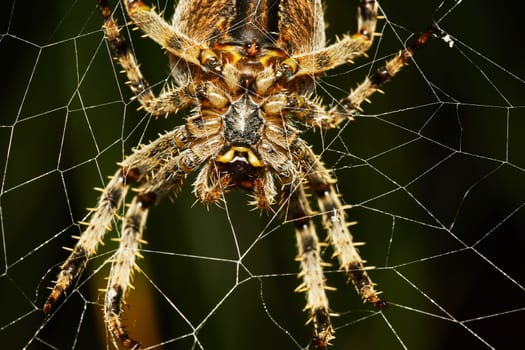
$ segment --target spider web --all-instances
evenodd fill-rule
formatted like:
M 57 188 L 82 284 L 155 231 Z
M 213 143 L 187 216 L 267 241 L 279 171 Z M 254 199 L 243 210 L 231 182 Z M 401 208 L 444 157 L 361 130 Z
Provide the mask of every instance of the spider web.
M 368 243 L 359 250 L 369 264 L 378 267 L 370 273 L 391 305 L 383 313 L 363 304 L 335 267 L 325 269 L 329 284 L 338 290 L 329 294 L 337 335 L 332 349 L 441 349 L 445 348 L 492 349 L 512 348 L 523 342 L 521 332 L 525 318 L 525 277 L 521 255 L 525 240 L 525 141 L 525 74 L 520 53 L 516 52 L 521 13 L 507 1 L 504 6 L 472 1 L 408 1 L 401 6 L 385 1 L 380 5 L 386 18 L 379 23 L 382 34 L 366 58 L 329 73 L 315 86 L 327 105 L 333 103 L 434 20 L 448 36 L 444 39 L 432 38 L 411 64 L 366 105 L 362 116 L 336 130 L 303 134 L 334 171 L 343 200 L 352 206 L 348 218 L 360 222 L 351 228 L 356 240 Z M 82 230 L 77 223 L 96 202 L 97 194 L 92 187 L 103 187 L 121 159 L 134 147 L 181 123 L 180 115 L 154 121 L 137 107 L 103 40 L 100 16 L 93 1 L 28 2 L 8 0 L 0 17 L 0 51 L 3 62 L 3 89 L 0 106 L 0 226 L 1 248 L 0 293 L 3 304 L 0 319 L 0 343 L 15 349 L 74 349 L 113 348 L 102 319 L 102 292 L 109 267 L 107 261 L 116 247 L 117 224 L 66 300 L 51 317 L 45 318 L 41 309 L 51 283 L 68 253 L 60 247 L 71 247 Z M 304 294 L 293 292 L 298 283 L 294 231 L 276 212 L 262 215 L 249 211 L 245 193 L 230 193 L 222 209 L 194 204 L 190 178 L 173 205 L 166 199 L 150 213 L 142 254 L 125 314 L 130 334 L 151 349 L 307 349 L 312 329 L 305 325 Z M 156 45 L 125 30 L 152 87 L 158 91 L 170 79 L 166 57 Z M 326 12 L 328 39 L 355 29 L 355 3 L 328 1 Z M 172 14 L 172 2 L 159 1 L 156 7 Z M 120 5 L 116 7 L 119 24 L 125 23 Z M 330 261 L 331 250 L 325 249 L 325 261 Z

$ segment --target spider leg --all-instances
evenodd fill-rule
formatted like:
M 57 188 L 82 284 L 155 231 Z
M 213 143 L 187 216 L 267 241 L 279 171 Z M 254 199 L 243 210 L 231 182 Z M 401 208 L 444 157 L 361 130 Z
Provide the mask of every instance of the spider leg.
M 310 126 L 324 129 L 335 128 L 344 120 L 353 120 L 353 118 L 361 109 L 361 104 L 366 101 L 369 102 L 369 97 L 380 90 L 381 87 L 388 82 L 408 63 L 414 52 L 426 42 L 433 32 L 434 28 L 430 28 L 419 36 L 407 49 L 399 52 L 396 56 L 389 60 L 381 67 L 372 76 L 368 77 L 336 105 L 328 111 L 324 107 L 319 100 L 313 100 L 301 95 L 292 93 L 284 94 L 276 94 L 267 99 L 265 108 L 275 113 L 280 112 L 289 112 L 296 118 Z
M 124 2 L 127 13 L 132 20 L 146 35 L 165 49 L 171 54 L 187 62 L 200 67 L 206 70 L 220 71 L 222 67 L 218 57 L 205 45 L 198 41 L 194 40 L 174 29 L 173 25 L 165 21 L 156 11 L 154 7 L 150 7 L 146 5 L 140 0 L 125 0 Z M 104 2 L 107 0 L 99 0 Z
M 140 349 L 140 343 L 130 337 L 125 330 L 121 320 L 122 303 L 126 295 L 127 290 L 131 285 L 133 272 L 137 267 L 135 261 L 137 256 L 141 257 L 139 251 L 148 211 L 149 202 L 141 200 L 136 196 L 131 203 L 123 220 L 122 233 L 119 239 L 119 247 L 112 259 L 112 265 L 108 283 L 108 288 L 105 295 L 104 312 L 105 319 L 107 326 L 111 333 L 123 346 L 133 349 Z
M 270 171 L 266 171 L 263 177 L 256 180 L 255 185 L 253 191 L 252 200 L 248 203 L 254 207 L 259 210 L 269 210 L 274 203 L 274 199 L 277 193 L 274 182 L 274 177 Z
M 223 197 L 224 193 L 225 193 L 230 182 L 230 178 L 227 176 L 219 177 L 215 170 L 213 162 L 208 162 L 203 166 L 196 179 L 193 186 L 193 192 L 198 199 L 204 204 L 208 206 L 210 204 L 218 204 Z
M 348 278 L 354 285 L 357 291 L 362 296 L 363 300 L 372 304 L 376 307 L 381 308 L 387 305 L 385 301 L 379 296 L 380 292 L 375 289 L 375 285 L 372 281 L 367 272 L 368 268 L 364 266 L 365 261 L 360 256 L 356 246 L 360 244 L 354 242 L 351 234 L 348 228 L 352 223 L 347 223 L 346 218 L 345 209 L 340 200 L 339 195 L 335 190 L 333 186 L 336 181 L 330 176 L 329 172 L 311 149 L 304 146 L 306 150 L 303 162 L 307 180 L 311 191 L 315 193 L 318 199 L 318 204 L 322 213 L 324 226 L 328 232 L 328 237 L 334 249 L 334 256 L 337 256 L 341 267 L 345 272 Z
M 303 185 L 291 183 L 285 186 L 283 192 L 283 199 L 289 198 L 288 211 L 288 219 L 294 224 L 298 249 L 298 255 L 297 259 L 301 265 L 301 271 L 298 276 L 303 278 L 303 282 L 296 288 L 296 292 L 305 292 L 307 301 L 306 306 L 304 310 L 308 310 L 310 315 L 307 323 L 312 322 L 314 330 L 314 345 L 319 348 L 324 348 L 329 345 L 330 340 L 334 338 L 334 331 L 331 324 L 328 301 L 325 291 L 330 288 L 326 286 L 323 270 L 323 264 L 320 254 L 320 245 L 312 218 L 313 214 L 305 194 Z
M 275 114 L 289 113 L 299 120 L 312 127 L 323 128 L 323 129 L 334 128 L 338 126 L 342 119 L 340 118 L 336 118 L 328 112 L 318 99 L 313 100 L 307 97 L 294 93 L 283 93 L 279 94 L 273 95 L 266 100 L 263 106 L 266 112 L 270 111 Z M 352 119 L 351 115 L 345 119 Z
M 48 314 L 65 295 L 70 288 L 72 284 L 85 268 L 90 257 L 95 254 L 101 241 L 112 221 L 126 194 L 129 183 L 131 179 L 119 170 L 112 178 L 104 190 L 100 198 L 96 208 L 92 210 L 91 218 L 87 227 L 79 239 L 66 261 L 62 264 L 60 273 L 58 275 L 51 292 L 46 301 L 43 307 L 44 313 Z
M 192 90 L 192 84 L 188 84 L 180 87 L 171 87 L 162 92 L 158 97 L 153 94 L 148 83 L 143 76 L 135 56 L 130 49 L 125 39 L 121 34 L 118 26 L 112 15 L 111 10 L 108 5 L 107 0 L 99 0 L 99 6 L 104 18 L 104 29 L 107 40 L 119 63 L 128 77 L 128 84 L 133 93 L 145 110 L 155 116 L 167 115 L 169 113 L 174 113 L 185 107 L 189 106 L 194 100 L 194 94 Z
M 89 223 L 65 262 L 61 265 L 61 270 L 49 296 L 44 305 L 43 310 L 46 314 L 50 312 L 69 290 L 72 284 L 83 271 L 90 257 L 95 254 L 105 234 L 111 226 L 111 222 L 121 205 L 126 195 L 130 183 L 140 180 L 146 175 L 159 167 L 162 163 L 163 158 L 173 157 L 173 153 L 177 151 L 178 146 L 184 145 L 183 128 L 179 128 L 161 136 L 154 142 L 137 150 L 121 163 L 121 167 L 111 179 L 103 191 L 96 208 L 92 209 Z
M 171 192 L 177 193 L 181 186 L 187 174 L 198 168 L 202 162 L 189 148 L 167 161 L 139 188 L 128 209 L 123 220 L 122 232 L 119 242 L 119 247 L 112 259 L 112 264 L 105 297 L 104 310 L 104 318 L 109 331 L 123 346 L 133 349 L 140 349 L 140 343 L 130 337 L 125 328 L 122 318 L 122 311 L 128 289 L 131 285 L 134 270 L 136 266 L 135 259 L 140 255 L 139 251 L 146 220 L 150 207 L 156 203 L 163 197 Z
M 403 67 L 407 65 L 417 49 L 424 45 L 433 33 L 434 28 L 430 27 L 429 29 L 418 36 L 406 49 L 399 52 L 396 56 L 385 62 L 372 76 L 368 77 L 354 89 L 350 93 L 347 97 L 343 99 L 329 111 L 329 115 L 334 119 L 334 124 L 339 124 L 341 121 L 353 116 L 361 110 L 361 105 L 364 101 L 369 102 L 369 97 L 380 90 L 381 87 L 392 79 Z
M 335 43 L 319 50 L 311 52 L 295 55 L 284 61 L 281 70 L 282 74 L 290 80 L 302 76 L 316 76 L 341 65 L 351 62 L 354 58 L 365 55 L 372 44 L 378 17 L 378 8 L 377 1 L 373 0 L 359 0 L 358 7 L 358 29 L 356 33 L 352 35 L 345 34 L 342 38 Z

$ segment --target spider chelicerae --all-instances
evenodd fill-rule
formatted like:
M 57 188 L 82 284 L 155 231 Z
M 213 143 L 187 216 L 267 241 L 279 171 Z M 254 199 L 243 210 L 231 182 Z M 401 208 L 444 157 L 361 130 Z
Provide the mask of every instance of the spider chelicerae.
M 279 195 L 287 218 L 295 227 L 302 281 L 297 290 L 306 293 L 306 309 L 313 327 L 313 345 L 324 349 L 334 337 L 320 251 L 321 246 L 312 220 L 313 212 L 307 198 L 308 191 L 315 195 L 327 234 L 341 268 L 364 300 L 380 308 L 386 305 L 369 276 L 350 233 L 345 217 L 345 209 L 334 187 L 335 180 L 319 158 L 301 137 L 295 121 L 312 128 L 334 128 L 357 115 L 362 103 L 407 64 L 414 51 L 431 36 L 431 29 L 420 35 L 414 43 L 391 59 L 331 108 L 325 108 L 313 94 L 315 80 L 320 75 L 365 54 L 372 44 L 378 18 L 378 3 L 372 0 L 359 0 L 357 8 L 358 28 L 356 34 L 344 36 L 328 47 L 325 43 L 322 0 L 178 0 L 172 23 L 167 22 L 156 11 L 139 0 L 123 0 L 129 19 L 149 38 L 157 43 L 168 53 L 174 84 L 155 96 L 142 75 L 135 57 L 122 36 L 106 0 L 98 0 L 105 21 L 103 26 L 108 43 L 127 76 L 129 85 L 141 107 L 155 117 L 188 110 L 183 123 L 150 143 L 139 147 L 120 163 L 120 167 L 104 189 L 96 207 L 91 212 L 86 228 L 64 263 L 43 309 L 48 314 L 66 294 L 94 254 L 132 185 L 136 191 L 123 219 L 119 247 L 113 256 L 104 303 L 104 317 L 108 329 L 116 341 L 129 348 L 138 349 L 141 344 L 128 335 L 122 320 L 123 305 L 130 286 L 149 210 L 164 196 L 178 192 L 188 173 L 198 172 L 192 189 L 197 198 L 205 204 L 221 202 L 226 191 L 239 188 L 248 191 L 252 199 L 250 204 L 260 210 L 270 209 Z

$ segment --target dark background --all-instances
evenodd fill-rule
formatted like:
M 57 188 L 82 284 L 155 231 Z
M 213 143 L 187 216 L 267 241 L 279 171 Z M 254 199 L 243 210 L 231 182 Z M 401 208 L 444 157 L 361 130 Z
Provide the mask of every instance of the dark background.
M 379 23 L 384 35 L 364 59 L 330 73 L 317 89 L 329 105 L 381 63 L 375 59 L 392 56 L 410 36 L 446 14 L 440 26 L 456 40 L 452 48 L 434 37 L 416 56 L 416 61 L 384 88 L 386 95 L 375 95 L 360 119 L 327 133 L 309 131 L 304 135 L 334 170 L 343 199 L 353 206 L 348 219 L 360 221 L 352 230 L 356 240 L 368 243 L 359 249 L 369 264 L 379 268 L 370 273 L 392 305 L 382 314 L 363 304 L 340 272 L 327 268 L 328 284 L 339 289 L 329 293 L 332 309 L 342 316 L 333 319 L 337 331 L 333 349 L 374 349 L 515 348 L 524 343 L 521 332 L 525 319 L 525 280 L 523 258 L 525 215 L 524 78 L 521 16 L 515 0 L 497 6 L 491 2 L 464 1 L 455 8 L 453 1 L 418 1 L 382 1 L 387 20 Z M 109 233 L 100 255 L 93 259 L 69 299 L 47 321 L 40 309 L 66 252 L 61 247 L 71 247 L 80 231 L 77 223 L 96 202 L 97 194 L 92 187 L 103 187 L 119 161 L 136 146 L 181 123 L 181 115 L 154 121 L 137 108 L 107 50 L 100 27 L 101 19 L 94 1 L 49 1 L 7 0 L 0 15 L 0 55 L 2 59 L 2 92 L 0 96 L 0 238 L 0 301 L 0 343 L 11 349 L 112 349 L 103 325 L 101 306 L 109 265 L 104 263 L 116 246 Z M 125 314 L 129 331 L 145 345 L 168 349 L 294 349 L 307 347 L 311 333 L 310 325 L 305 327 L 304 295 L 292 292 L 299 283 L 293 229 L 278 216 L 250 212 L 245 193 L 231 193 L 224 209 L 194 204 L 190 177 L 174 204 L 165 199 L 149 216 L 144 251 Z M 145 74 L 158 93 L 169 72 L 164 52 L 134 31 L 132 41 Z M 355 6 L 353 1 L 328 1 L 326 15 L 329 39 L 355 29 Z M 119 10 L 119 24 L 126 23 Z M 325 260 L 332 254 L 327 248 Z

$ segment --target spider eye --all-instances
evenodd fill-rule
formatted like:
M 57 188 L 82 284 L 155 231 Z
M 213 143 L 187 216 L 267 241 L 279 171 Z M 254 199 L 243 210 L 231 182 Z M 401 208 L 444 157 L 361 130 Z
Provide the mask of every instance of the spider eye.
M 256 38 L 253 38 L 251 42 L 245 45 L 245 47 L 246 55 L 249 57 L 254 57 L 258 54 L 260 50 L 260 46 L 258 43 Z

